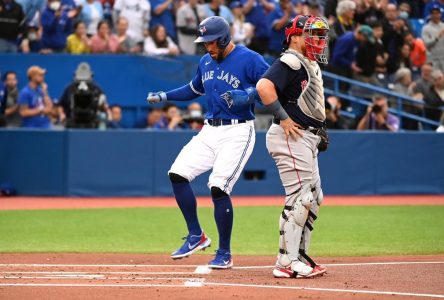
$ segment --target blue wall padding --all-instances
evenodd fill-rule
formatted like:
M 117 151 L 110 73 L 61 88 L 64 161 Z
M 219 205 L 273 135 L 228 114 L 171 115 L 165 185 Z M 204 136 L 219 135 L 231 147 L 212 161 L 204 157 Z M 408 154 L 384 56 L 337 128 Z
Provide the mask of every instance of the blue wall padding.
M 131 196 L 159 196 L 172 195 L 167 172 L 180 150 L 196 133 L 189 131 L 172 132 L 140 130 L 110 131 L 69 130 L 61 131 L 0 130 L 0 182 L 9 181 L 15 186 L 20 194 L 31 195 Z M 331 133 L 332 142 L 329 151 L 320 154 L 320 164 L 322 183 L 325 194 L 347 195 L 402 194 L 444 194 L 444 135 L 433 133 L 402 133 L 344 132 L 336 131 Z M 233 191 L 234 195 L 282 195 L 283 191 L 277 170 L 265 147 L 265 132 L 258 132 L 254 151 L 244 171 L 263 171 L 264 179 L 246 180 L 243 173 Z M 209 195 L 207 184 L 209 173 L 205 173 L 192 183 L 197 195 Z

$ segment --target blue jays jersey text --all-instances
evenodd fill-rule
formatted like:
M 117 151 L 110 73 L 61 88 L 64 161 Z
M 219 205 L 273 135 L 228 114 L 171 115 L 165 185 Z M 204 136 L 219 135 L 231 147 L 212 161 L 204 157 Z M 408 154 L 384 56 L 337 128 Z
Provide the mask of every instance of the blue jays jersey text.
M 225 59 L 220 62 L 213 60 L 209 54 L 204 55 L 200 61 L 197 72 L 190 83 L 190 85 L 194 92 L 205 95 L 208 103 L 208 110 L 206 118 L 211 119 L 235 119 L 250 120 L 254 119 L 254 105 L 239 107 L 232 106 L 220 96 L 229 90 L 244 90 L 250 87 L 255 87 L 257 82 L 267 70 L 269 66 L 265 61 L 261 55 L 243 46 L 237 45 L 234 49 Z

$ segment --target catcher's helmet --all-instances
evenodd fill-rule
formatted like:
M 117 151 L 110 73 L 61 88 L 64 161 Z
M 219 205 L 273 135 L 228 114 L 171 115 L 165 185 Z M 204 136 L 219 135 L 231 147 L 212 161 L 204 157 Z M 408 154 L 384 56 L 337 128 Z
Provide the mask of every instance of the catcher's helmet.
M 310 60 L 315 60 L 322 63 L 327 63 L 328 34 L 329 30 L 329 25 L 325 19 L 311 15 L 299 15 L 289 22 L 285 29 L 286 44 L 289 45 L 291 36 L 296 35 L 304 37 L 304 41 L 306 46 L 307 56 Z
M 227 21 L 223 18 L 219 16 L 214 16 L 204 19 L 199 25 L 199 37 L 193 42 L 197 43 L 217 41 L 218 47 L 222 49 L 226 48 L 231 40 L 230 27 Z

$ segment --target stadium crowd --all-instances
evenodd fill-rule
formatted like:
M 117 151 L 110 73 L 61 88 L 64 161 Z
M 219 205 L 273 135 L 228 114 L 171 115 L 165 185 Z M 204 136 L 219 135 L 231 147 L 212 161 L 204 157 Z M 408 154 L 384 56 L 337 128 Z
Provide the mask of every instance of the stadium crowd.
M 233 40 L 238 44 L 243 44 L 262 54 L 276 57 L 281 52 L 285 26 L 290 19 L 299 14 L 311 14 L 325 17 L 331 26 L 329 64 L 326 69 L 334 73 L 377 86 L 390 87 L 393 91 L 420 101 L 425 105 L 404 104 L 403 109 L 407 112 L 439 121 L 442 113 L 438 108 L 444 105 L 444 0 L 230 0 L 208 0 L 204 3 L 196 0 L 0 0 L 0 53 L 15 52 L 48 54 L 52 53 L 91 54 L 127 53 L 145 55 L 160 55 L 201 54 L 205 50 L 193 43 L 200 21 L 209 16 L 216 15 L 224 17 L 231 25 Z M 53 105 L 44 86 L 38 90 L 32 89 L 36 76 L 44 76 L 42 68 L 28 69 L 29 85 L 18 92 L 15 71 L 0 70 L 4 72 L 0 86 L 0 114 L 6 126 L 18 126 L 21 118 L 43 114 L 57 124 L 64 124 L 65 114 L 59 105 Z M 359 121 L 346 120 L 339 112 L 350 104 L 335 97 L 327 98 L 328 122 L 329 128 L 344 129 L 365 129 L 370 128 L 395 131 L 399 129 L 393 120 L 398 117 L 389 115 L 386 108 L 392 104 L 389 99 L 381 101 L 380 96 L 368 97 L 346 84 L 341 84 L 341 90 L 366 98 L 372 103 Z M 168 113 L 168 108 L 174 110 L 169 103 L 161 113 L 156 112 L 161 118 L 156 126 L 151 119 L 146 122 L 157 128 L 187 127 Z M 111 109 L 103 104 L 102 111 L 110 128 L 119 127 L 113 116 L 121 116 L 116 107 Z M 41 93 L 42 103 L 33 111 L 21 109 L 32 93 Z M 403 129 L 420 130 L 419 122 L 403 120 Z M 177 126 L 164 125 L 171 121 L 183 125 Z M 424 26 L 417 20 L 424 20 Z

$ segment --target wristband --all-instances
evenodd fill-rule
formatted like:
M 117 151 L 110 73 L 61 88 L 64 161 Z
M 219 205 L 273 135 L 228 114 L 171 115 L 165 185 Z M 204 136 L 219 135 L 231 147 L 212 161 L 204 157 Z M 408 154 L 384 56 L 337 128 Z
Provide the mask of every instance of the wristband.
M 288 118 L 289 117 L 287 113 L 282 106 L 278 99 L 272 103 L 267 105 L 263 106 L 270 111 L 276 119 L 280 120 L 284 120 Z

